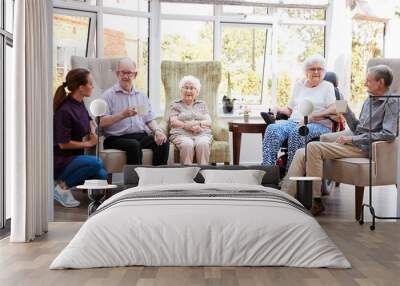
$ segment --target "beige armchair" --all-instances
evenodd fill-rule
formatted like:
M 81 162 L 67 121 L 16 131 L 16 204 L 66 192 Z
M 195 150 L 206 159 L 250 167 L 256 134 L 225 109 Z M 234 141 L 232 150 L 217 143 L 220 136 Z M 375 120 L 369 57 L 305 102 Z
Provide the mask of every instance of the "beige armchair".
M 362 208 L 364 192 L 364 187 L 369 185 L 369 158 L 343 158 L 341 159 L 324 160 L 323 168 L 324 172 L 323 177 L 337 182 L 353 185 L 355 186 L 355 216 L 356 220 L 359 220 Z M 388 185 L 392 185 L 397 183 L 397 156 L 400 144 L 399 145 L 400 140 L 398 138 L 393 142 L 374 142 L 372 145 L 372 182 L 373 186 Z
M 71 68 L 87 68 L 91 73 L 94 80 L 94 90 L 92 96 L 88 98 L 85 98 L 85 104 L 88 110 L 90 105 L 91 101 L 102 96 L 103 92 L 109 88 L 117 82 L 116 71 L 117 64 L 120 59 L 118 58 L 106 59 L 84 58 L 86 57 L 71 56 Z M 105 168 L 109 175 L 109 180 L 112 180 L 112 173 L 118 173 L 123 171 L 123 167 L 126 163 L 126 155 L 125 151 L 114 149 L 103 149 L 103 145 L 102 143 L 104 138 L 100 138 L 101 142 L 100 147 L 100 156 L 103 161 Z M 151 165 L 153 153 L 151 149 L 145 149 L 143 152 L 143 165 Z
M 324 160 L 323 171 L 324 169 L 324 179 L 328 179 L 337 182 L 353 185 L 355 186 L 355 219 L 359 220 L 362 208 L 364 192 L 364 187 L 369 185 L 369 158 L 341 158 L 343 159 Z M 397 165 L 397 159 L 399 155 L 400 139 L 398 138 L 393 142 L 374 142 L 372 145 L 372 182 L 373 186 L 397 184 L 397 176 L 398 172 Z M 400 59 L 373 59 L 368 62 L 368 67 L 374 66 L 380 64 L 384 64 L 389 66 L 393 69 L 394 75 L 394 80 L 391 86 L 391 93 L 399 93 L 400 85 Z M 321 136 L 321 141 L 332 141 L 335 139 L 331 134 L 327 137 Z
M 229 164 L 230 158 L 230 154 L 228 140 L 228 129 L 218 120 L 217 109 L 217 93 L 219 84 L 221 80 L 221 64 L 215 61 L 209 62 L 185 62 L 163 61 L 161 65 L 161 76 L 165 92 L 165 100 L 166 104 L 165 113 L 165 118 L 167 118 L 169 107 L 173 100 L 180 98 L 180 93 L 178 85 L 182 77 L 186 75 L 192 75 L 198 78 L 201 83 L 201 90 L 199 95 L 199 99 L 204 100 L 207 104 L 208 109 L 212 120 L 212 131 L 214 140 L 211 147 L 210 164 L 221 163 Z M 177 149 L 175 149 L 175 162 L 179 162 L 179 153 Z M 163 128 L 167 133 L 169 130 L 167 122 L 163 122 Z

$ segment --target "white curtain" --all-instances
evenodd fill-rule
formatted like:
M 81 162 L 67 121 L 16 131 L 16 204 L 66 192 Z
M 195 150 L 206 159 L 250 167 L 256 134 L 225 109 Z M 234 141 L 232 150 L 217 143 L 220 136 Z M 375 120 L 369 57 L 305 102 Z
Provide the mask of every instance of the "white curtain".
M 49 80 L 49 63 L 48 56 L 50 52 L 48 46 L 48 11 L 51 1 L 41 0 L 19 0 L 15 2 L 14 35 L 14 44 L 13 53 L 14 61 L 13 84 L 13 94 L 6 99 L 7 110 L 6 117 L 7 126 L 6 157 L 7 170 L 6 187 L 11 188 L 12 209 L 11 214 L 11 242 L 25 242 L 30 241 L 46 232 L 48 227 L 47 207 L 49 187 L 48 180 L 50 173 L 48 160 L 50 149 L 48 137 L 49 115 L 49 96 L 48 92 Z

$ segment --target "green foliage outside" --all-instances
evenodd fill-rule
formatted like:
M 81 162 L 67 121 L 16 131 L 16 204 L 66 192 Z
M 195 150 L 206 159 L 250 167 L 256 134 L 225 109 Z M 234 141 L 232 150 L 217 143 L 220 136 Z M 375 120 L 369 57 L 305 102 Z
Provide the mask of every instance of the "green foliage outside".
M 262 27 L 233 26 L 225 25 L 222 29 L 221 57 L 222 69 L 222 79 L 220 87 L 220 95 L 226 95 L 248 97 L 245 103 L 260 103 L 260 98 L 263 81 L 264 56 L 266 41 L 266 29 Z M 278 42 L 278 57 L 284 57 L 289 59 L 278 73 L 278 105 L 286 105 L 290 96 L 291 86 L 295 80 L 303 77 L 302 71 L 294 74 L 293 65 L 301 70 L 302 63 L 306 57 L 317 53 L 323 55 L 324 49 L 324 28 L 308 25 L 282 25 L 279 37 L 286 39 Z M 181 34 L 165 34 L 162 39 L 161 48 L 162 60 L 192 61 L 213 60 L 213 23 L 206 23 L 198 33 L 198 39 L 193 43 L 184 38 Z M 325 19 L 324 10 L 301 9 L 288 9 L 285 16 L 306 19 Z M 271 71 L 266 69 L 264 88 L 264 93 L 270 91 L 271 79 Z M 231 82 L 228 88 L 228 74 Z
M 288 102 L 289 102 L 291 87 L 292 83 L 290 78 L 287 72 L 285 72 L 281 74 L 279 79 L 278 80 L 278 98 L 277 96 L 279 106 L 287 106 Z
M 351 84 L 351 101 L 354 103 L 364 101 L 367 95 L 365 86 L 366 68 L 369 59 L 382 56 L 382 55 L 384 24 L 377 22 L 358 20 L 353 20 L 352 45 L 352 61 Z

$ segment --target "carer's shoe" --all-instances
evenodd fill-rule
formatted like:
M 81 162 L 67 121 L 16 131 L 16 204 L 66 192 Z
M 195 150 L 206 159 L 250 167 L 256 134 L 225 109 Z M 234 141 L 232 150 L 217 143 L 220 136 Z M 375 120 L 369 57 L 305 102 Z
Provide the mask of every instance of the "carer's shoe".
M 63 206 L 68 208 L 77 207 L 80 205 L 80 202 L 75 199 L 69 189 L 63 189 L 58 183 L 54 190 L 54 199 L 59 202 Z
M 313 202 L 313 204 L 311 210 L 311 212 L 313 216 L 317 216 L 321 214 L 321 213 L 325 211 L 325 208 L 321 200 L 316 201 L 315 199 Z

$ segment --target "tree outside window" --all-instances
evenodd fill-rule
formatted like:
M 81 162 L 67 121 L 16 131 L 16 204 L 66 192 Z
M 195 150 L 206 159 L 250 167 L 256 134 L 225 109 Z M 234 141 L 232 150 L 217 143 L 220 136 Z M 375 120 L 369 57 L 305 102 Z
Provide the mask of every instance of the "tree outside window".
M 351 85 L 351 100 L 354 105 L 364 101 L 367 95 L 365 85 L 364 87 L 366 68 L 369 59 L 383 56 L 384 32 L 384 23 L 364 20 L 353 19 L 352 32 L 352 62 Z

